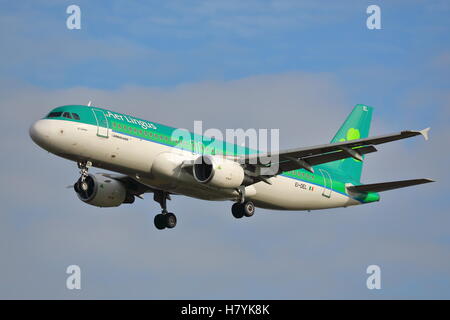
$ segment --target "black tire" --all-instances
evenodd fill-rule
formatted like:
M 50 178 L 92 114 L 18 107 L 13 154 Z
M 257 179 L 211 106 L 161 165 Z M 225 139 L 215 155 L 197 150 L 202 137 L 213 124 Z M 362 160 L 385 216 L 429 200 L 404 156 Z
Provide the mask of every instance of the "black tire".
M 234 218 L 239 219 L 243 217 L 244 215 L 244 209 L 243 204 L 239 203 L 234 203 L 232 206 L 232 214 Z
M 245 202 L 243 206 L 244 215 L 247 217 L 249 217 L 253 216 L 255 212 L 255 208 L 254 204 L 250 201 L 246 202 Z
M 165 224 L 167 228 L 174 228 L 176 226 L 177 222 L 176 216 L 172 213 L 166 213 L 164 219 L 165 217 Z
M 157 214 L 154 219 L 154 224 L 155 226 L 158 230 L 162 230 L 166 228 L 166 224 L 165 217 L 163 214 Z
M 79 181 L 75 182 L 73 188 L 74 186 L 74 190 L 76 193 L 80 193 L 79 182 L 77 182 Z

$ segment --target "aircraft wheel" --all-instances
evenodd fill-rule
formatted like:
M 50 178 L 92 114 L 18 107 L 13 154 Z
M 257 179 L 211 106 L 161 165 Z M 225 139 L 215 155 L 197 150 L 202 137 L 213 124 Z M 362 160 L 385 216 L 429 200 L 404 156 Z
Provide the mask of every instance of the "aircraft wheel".
M 166 213 L 164 219 L 165 217 L 165 224 L 167 228 L 171 228 L 170 229 L 175 227 L 177 223 L 177 220 L 175 214 L 171 213 Z
M 250 217 L 254 215 L 255 211 L 255 207 L 253 203 L 250 201 L 243 203 L 243 210 L 244 214 L 246 217 Z
M 166 224 L 165 217 L 163 214 L 157 214 L 154 219 L 154 224 L 155 226 L 158 230 L 162 230 L 166 228 Z
M 232 214 L 236 219 L 240 219 L 241 218 L 244 216 L 244 208 L 242 204 L 240 203 L 234 203 L 232 206 Z
M 73 186 L 74 188 L 74 190 L 77 194 L 80 193 L 80 188 L 78 180 L 77 182 L 75 182 Z
M 82 191 L 86 192 L 88 190 L 89 186 L 87 182 L 86 181 L 82 181 L 80 184 L 80 187 Z

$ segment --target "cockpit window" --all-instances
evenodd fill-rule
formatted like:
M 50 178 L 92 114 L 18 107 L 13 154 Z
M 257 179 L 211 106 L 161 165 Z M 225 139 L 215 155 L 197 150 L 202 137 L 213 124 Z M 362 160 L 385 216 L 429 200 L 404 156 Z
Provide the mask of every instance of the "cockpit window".
M 61 117 L 62 113 L 63 112 L 51 112 L 50 114 L 49 112 L 48 118 Z
M 64 112 L 63 115 L 63 117 L 67 118 L 72 119 L 72 118 L 69 112 Z
M 74 113 L 72 113 L 72 115 L 73 119 L 78 120 L 80 120 L 80 118 L 78 114 Z

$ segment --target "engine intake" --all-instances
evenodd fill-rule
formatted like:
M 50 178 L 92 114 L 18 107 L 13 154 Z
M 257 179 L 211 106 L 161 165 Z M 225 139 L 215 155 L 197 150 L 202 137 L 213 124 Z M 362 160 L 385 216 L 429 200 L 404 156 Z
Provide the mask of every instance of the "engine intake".
M 100 174 L 89 174 L 82 183 L 81 178 L 74 184 L 74 189 L 80 200 L 91 205 L 99 207 L 116 207 L 124 203 L 132 203 L 134 200 L 134 196 L 127 194 L 127 190 L 121 182 L 104 176 Z
M 219 188 L 237 188 L 243 184 L 245 176 L 244 169 L 236 162 L 219 157 L 216 156 L 202 155 L 195 160 L 193 167 L 193 175 L 196 181 L 200 183 Z

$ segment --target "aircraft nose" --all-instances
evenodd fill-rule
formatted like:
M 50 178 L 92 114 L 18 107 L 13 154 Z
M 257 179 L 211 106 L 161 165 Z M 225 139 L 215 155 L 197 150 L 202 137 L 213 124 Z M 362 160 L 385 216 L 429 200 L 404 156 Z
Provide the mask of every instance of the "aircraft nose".
M 49 134 L 50 132 L 48 123 L 45 123 L 48 121 L 43 120 L 39 120 L 32 124 L 32 125 L 29 130 L 29 132 L 30 136 L 35 143 L 41 146 L 45 145 L 48 141 L 50 137 Z

